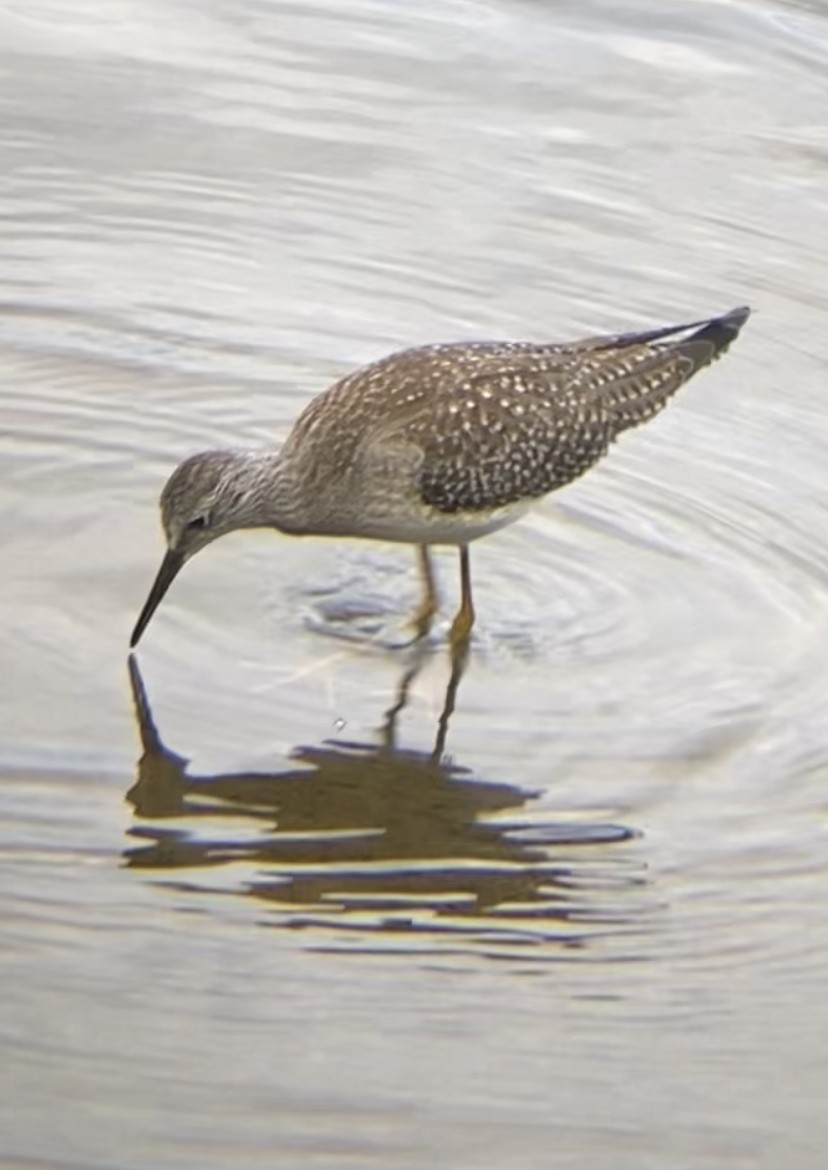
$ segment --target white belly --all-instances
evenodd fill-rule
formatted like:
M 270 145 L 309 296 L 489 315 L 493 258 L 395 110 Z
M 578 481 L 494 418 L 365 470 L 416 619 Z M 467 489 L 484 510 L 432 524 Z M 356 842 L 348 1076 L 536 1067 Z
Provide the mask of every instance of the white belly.
M 362 518 L 356 525 L 353 534 L 366 538 L 394 542 L 456 545 L 469 543 L 516 521 L 528 511 L 536 501 L 528 500 L 487 511 L 444 513 L 434 509 L 425 510 L 406 516 Z

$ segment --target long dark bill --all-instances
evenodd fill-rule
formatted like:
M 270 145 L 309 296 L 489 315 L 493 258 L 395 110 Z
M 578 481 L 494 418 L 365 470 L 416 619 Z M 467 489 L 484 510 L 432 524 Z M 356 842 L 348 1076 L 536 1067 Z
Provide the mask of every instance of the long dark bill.
M 153 584 L 147 599 L 137 621 L 130 640 L 130 647 L 134 649 L 155 611 L 184 563 L 184 559 L 181 554 L 170 549 L 166 554 Z

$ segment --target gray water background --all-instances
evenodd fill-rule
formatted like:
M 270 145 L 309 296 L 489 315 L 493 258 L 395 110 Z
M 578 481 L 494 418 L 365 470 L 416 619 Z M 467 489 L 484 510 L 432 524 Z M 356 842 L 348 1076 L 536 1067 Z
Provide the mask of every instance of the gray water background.
M 339 2 L 239 0 L 8 0 L 0 9 L 0 1164 L 5 1168 L 419 1167 L 644 1170 L 822 1167 L 828 1142 L 828 878 L 828 475 L 828 5 L 763 0 Z M 397 718 L 394 751 L 378 732 L 411 661 L 398 642 L 417 589 L 408 549 L 244 534 L 217 543 L 186 569 L 145 637 L 130 688 L 126 640 L 162 553 L 155 498 L 176 459 L 202 447 L 275 441 L 311 396 L 353 366 L 408 344 L 465 337 L 550 338 L 691 319 L 747 302 L 756 312 L 733 351 L 587 477 L 473 550 L 480 623 L 439 762 L 431 760 L 450 671 L 437 637 Z M 440 556 L 444 633 L 457 593 L 455 556 Z

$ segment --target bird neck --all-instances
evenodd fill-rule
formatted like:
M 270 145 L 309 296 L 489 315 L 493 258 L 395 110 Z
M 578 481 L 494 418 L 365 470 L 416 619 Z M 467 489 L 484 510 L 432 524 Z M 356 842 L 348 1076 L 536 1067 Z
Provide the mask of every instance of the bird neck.
M 297 478 L 289 460 L 279 451 L 267 451 L 246 453 L 241 473 L 245 497 L 244 527 L 272 527 L 288 533 L 297 533 L 303 530 L 303 508 Z

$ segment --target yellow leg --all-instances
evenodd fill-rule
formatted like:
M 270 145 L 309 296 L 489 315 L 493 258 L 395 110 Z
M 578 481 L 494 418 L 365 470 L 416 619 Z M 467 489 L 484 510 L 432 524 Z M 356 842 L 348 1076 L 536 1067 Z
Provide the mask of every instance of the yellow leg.
M 467 545 L 460 545 L 459 549 L 460 557 L 461 583 L 461 606 L 454 619 L 450 632 L 450 643 L 455 649 L 466 647 L 469 641 L 475 617 L 472 599 L 469 552 Z
M 419 545 L 417 549 L 422 588 L 421 600 L 412 620 L 415 631 L 415 638 L 419 639 L 427 636 L 439 606 L 439 602 L 432 562 L 427 545 Z

